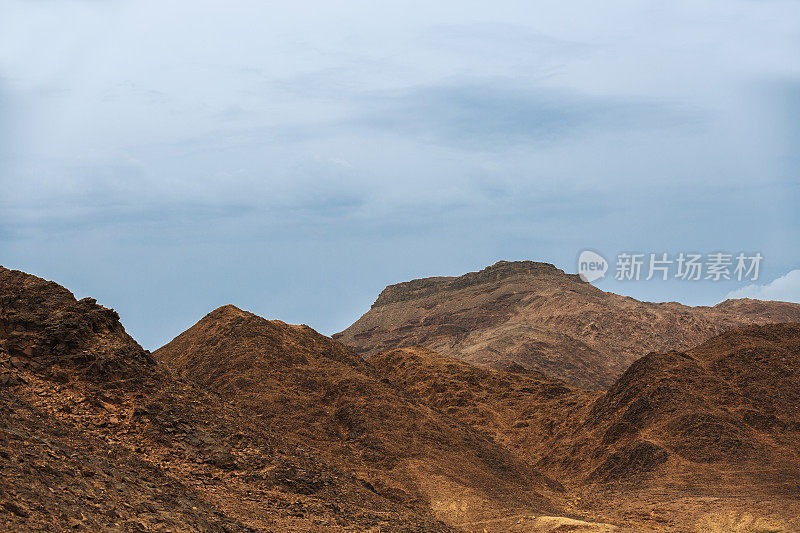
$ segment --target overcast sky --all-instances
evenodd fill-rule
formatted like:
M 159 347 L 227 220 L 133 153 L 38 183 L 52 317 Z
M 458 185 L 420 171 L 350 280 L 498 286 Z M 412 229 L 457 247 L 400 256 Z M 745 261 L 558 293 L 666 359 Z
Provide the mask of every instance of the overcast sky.
M 147 348 L 155 349 L 219 305 L 232 303 L 266 317 L 307 324 L 327 334 L 343 329 L 364 312 L 386 284 L 429 275 L 457 275 L 506 259 L 540 259 L 575 273 L 577 253 L 588 247 L 613 260 L 618 252 L 759 252 L 765 257 L 758 282 L 616 281 L 610 275 L 597 286 L 642 299 L 713 305 L 731 295 L 800 301 L 800 3 L 796 1 L 498 1 L 197 2 L 1 0 L 0 5 L 0 264 L 52 279 L 119 312 L 127 329 Z

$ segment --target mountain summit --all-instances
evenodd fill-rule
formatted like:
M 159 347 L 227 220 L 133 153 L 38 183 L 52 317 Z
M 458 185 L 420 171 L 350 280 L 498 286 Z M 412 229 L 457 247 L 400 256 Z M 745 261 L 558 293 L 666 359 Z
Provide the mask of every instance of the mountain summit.
M 528 462 L 505 449 L 489 437 L 430 408 L 390 383 L 372 366 L 342 344 L 303 325 L 292 325 L 276 320 L 268 320 L 230 305 L 214 311 L 153 354 L 179 374 L 239 405 L 252 419 L 294 440 L 317 456 L 357 476 L 381 498 L 415 509 L 420 514 L 431 512 L 446 523 L 470 524 L 514 514 L 534 514 L 558 512 L 562 489 L 560 484 L 535 471 Z
M 742 325 L 800 321 L 800 305 L 782 302 L 759 302 L 752 300 L 727 301 L 713 307 L 690 307 L 675 302 L 663 303 L 645 302 L 603 291 L 550 264 L 530 261 L 501 261 L 480 271 L 453 277 L 424 278 L 388 286 L 380 294 L 370 310 L 335 338 L 366 356 L 391 349 L 418 345 L 475 364 L 501 368 L 513 364 L 543 372 L 575 386 L 596 389 L 608 388 L 633 361 L 651 351 L 687 350 L 713 336 Z

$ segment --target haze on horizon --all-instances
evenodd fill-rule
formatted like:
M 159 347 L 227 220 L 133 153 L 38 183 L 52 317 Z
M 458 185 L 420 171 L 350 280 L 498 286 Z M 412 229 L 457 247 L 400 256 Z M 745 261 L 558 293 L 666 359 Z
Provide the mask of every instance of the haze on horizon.
M 800 156 L 800 3 L 792 1 L 565 2 L 381 2 L 302 2 L 270 7 L 262 2 L 5 1 L 0 14 L 0 264 L 52 279 L 119 312 L 128 331 L 147 348 L 158 347 L 215 307 L 230 303 L 270 318 L 309 325 L 327 334 L 342 330 L 367 309 L 384 285 L 423 276 L 463 274 L 507 258 L 546 261 L 575 273 L 577 253 L 588 248 L 612 257 L 620 252 L 760 252 L 765 258 L 758 287 L 736 282 L 616 282 L 611 275 L 596 286 L 640 299 L 712 305 L 732 295 L 800 302 Z

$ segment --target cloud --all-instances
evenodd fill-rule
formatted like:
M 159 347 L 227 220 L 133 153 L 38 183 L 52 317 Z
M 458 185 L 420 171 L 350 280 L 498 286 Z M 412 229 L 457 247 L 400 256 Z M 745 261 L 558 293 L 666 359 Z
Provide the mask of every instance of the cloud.
M 752 284 L 736 290 L 729 292 L 727 296 L 728 299 L 743 298 L 750 298 L 762 300 L 772 300 L 794 302 L 800 303 L 800 269 L 795 269 L 769 283 L 764 285 Z
M 413 136 L 445 145 L 473 149 L 494 149 L 528 143 L 548 143 L 576 136 L 580 137 L 601 130 L 632 130 L 668 127 L 696 120 L 684 109 L 661 101 L 624 97 L 599 97 L 564 88 L 557 89 L 540 86 L 521 86 L 513 81 L 500 79 L 461 80 L 435 85 L 427 85 L 367 95 L 355 101 L 355 124 L 383 131 Z
M 800 77 L 795 76 L 781 79 L 767 83 L 764 97 L 769 118 L 775 126 L 767 142 L 771 143 L 776 158 L 783 165 L 785 180 L 790 184 L 795 185 L 797 173 L 800 169 L 800 156 L 796 148 L 800 142 Z M 793 200 L 798 198 L 796 186 Z
M 577 249 L 759 249 L 781 273 L 800 266 L 793 240 L 800 222 L 797 150 L 800 71 L 796 56 L 800 3 L 737 1 L 705 3 L 588 2 L 496 3 L 406 2 L 380 4 L 308 2 L 290 3 L 237 2 L 232 6 L 192 2 L 38 2 L 5 0 L 0 35 L 0 262 L 43 275 L 116 307 L 138 339 L 153 348 L 214 306 L 232 301 L 266 315 L 309 324 L 328 332 L 342 329 L 363 312 L 385 284 L 424 275 L 457 274 L 506 258 L 542 259 L 572 268 Z M 642 284 L 638 298 L 708 304 L 736 286 Z
M 15 101 L 12 93 L 8 88 L 8 84 L 4 78 L 0 75 L 0 118 L 0 158 L 0 164 L 3 168 L 7 168 L 13 160 L 19 143 L 20 115 L 19 108 L 19 102 Z M 0 184 L 4 179 L 4 173 L 0 171 Z

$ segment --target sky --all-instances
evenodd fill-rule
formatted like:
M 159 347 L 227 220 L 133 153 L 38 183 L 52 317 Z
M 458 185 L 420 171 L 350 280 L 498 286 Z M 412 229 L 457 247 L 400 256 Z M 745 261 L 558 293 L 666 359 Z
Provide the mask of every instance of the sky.
M 712 306 L 730 296 L 800 301 L 800 1 L 584 1 L 386 1 L 204 2 L 1 0 L 0 5 L 0 264 L 53 280 L 118 311 L 127 330 L 147 348 L 156 349 L 216 307 L 230 303 L 263 316 L 312 326 L 327 335 L 343 329 L 365 312 L 385 285 L 425 276 L 463 274 L 502 260 L 538 259 L 575 273 L 581 250 L 596 250 L 612 264 L 607 276 L 593 283 L 602 289 L 648 300 Z M 613 261 L 623 252 L 675 256 L 682 252 L 763 255 L 758 280 L 616 280 Z

